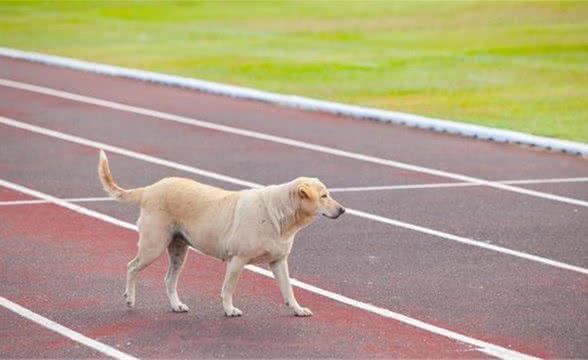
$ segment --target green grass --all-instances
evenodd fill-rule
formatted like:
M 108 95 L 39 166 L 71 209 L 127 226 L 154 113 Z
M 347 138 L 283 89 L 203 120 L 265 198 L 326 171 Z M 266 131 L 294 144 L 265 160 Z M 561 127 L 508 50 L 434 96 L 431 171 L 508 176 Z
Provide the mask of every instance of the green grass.
M 61 55 L 101 62 L 182 75 L 275 91 L 438 117 L 566 139 L 588 142 L 588 2 L 357 2 L 353 1 L 259 2 L 54 2 L 0 2 L 0 45 Z

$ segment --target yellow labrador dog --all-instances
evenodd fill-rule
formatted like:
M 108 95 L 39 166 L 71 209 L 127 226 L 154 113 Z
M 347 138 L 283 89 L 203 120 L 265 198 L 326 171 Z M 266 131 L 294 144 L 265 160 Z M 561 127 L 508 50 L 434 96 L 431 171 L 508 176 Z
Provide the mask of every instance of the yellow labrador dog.
M 151 185 L 128 190 L 121 188 L 114 182 L 105 153 L 101 150 L 98 169 L 99 177 L 105 190 L 115 199 L 139 204 L 141 209 L 138 222 L 139 236 L 137 256 L 129 262 L 125 295 L 127 304 L 133 308 L 135 301 L 135 287 L 138 273 L 149 265 L 167 249 L 169 260 L 169 266 L 165 281 L 168 298 L 173 312 L 185 312 L 190 309 L 180 301 L 176 290 L 178 277 L 190 246 L 205 254 L 227 261 L 226 273 L 221 293 L 222 303 L 226 316 L 239 316 L 243 313 L 233 305 L 233 293 L 245 264 L 269 262 L 286 304 L 296 316 L 309 316 L 313 314 L 310 310 L 299 305 L 294 296 L 290 282 L 287 261 L 296 233 L 310 224 L 319 213 L 334 220 L 346 210 L 330 196 L 326 187 L 316 178 L 299 178 L 284 184 L 240 191 L 228 191 L 183 178 L 165 178 Z

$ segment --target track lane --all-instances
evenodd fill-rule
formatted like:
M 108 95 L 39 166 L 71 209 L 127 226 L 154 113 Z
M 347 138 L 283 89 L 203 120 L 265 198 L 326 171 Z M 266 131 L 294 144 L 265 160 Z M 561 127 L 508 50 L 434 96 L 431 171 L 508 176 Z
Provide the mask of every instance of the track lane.
M 126 310 L 121 294 L 124 284 L 124 263 L 134 255 L 136 233 L 51 205 L 29 205 L 26 210 L 35 221 L 23 219 L 21 210 L 15 207 L 0 209 L 5 221 L 1 237 L 3 245 L 12 247 L 19 256 L 28 260 L 26 269 L 36 271 L 42 280 L 9 284 L 4 290 L 10 292 L 15 300 L 87 335 L 141 357 L 339 357 L 343 358 L 372 357 L 428 357 L 435 356 L 469 358 L 486 356 L 458 343 L 355 309 L 334 302 L 298 289 L 297 294 L 302 303 L 313 308 L 317 314 L 314 318 L 302 319 L 286 316 L 275 281 L 250 273 L 243 273 L 236 301 L 246 314 L 240 319 L 224 319 L 218 296 L 225 264 L 191 252 L 180 283 L 182 298 L 196 310 L 188 314 L 175 314 L 168 311 L 162 280 L 167 263 L 162 257 L 140 275 L 137 309 Z M 23 262 L 3 254 L 0 258 L 3 267 L 13 273 L 23 268 Z M 105 244 L 105 236 L 112 238 Z
M 351 152 L 335 147 L 328 147 L 317 144 L 299 141 L 295 139 L 246 130 L 241 128 L 225 126 L 214 123 L 186 117 L 182 117 L 169 113 L 158 112 L 153 110 L 139 107 L 134 107 L 119 103 L 106 101 L 101 99 L 82 96 L 27 84 L 1 79 L 0 83 L 5 86 L 70 100 L 153 118 L 221 132 L 265 141 L 307 150 L 323 154 L 327 154 L 382 166 L 411 171 L 418 173 L 474 183 L 497 189 L 562 203 L 588 207 L 588 202 L 577 199 L 559 196 L 552 194 L 544 193 L 510 185 L 473 177 L 458 173 L 445 171 L 384 158 L 371 156 L 355 152 Z
M 29 92 L 21 90 L 9 89 L 0 86 L 0 108 L 5 109 L 2 113 L 5 117 L 20 119 L 35 125 L 64 131 L 73 135 L 88 137 L 112 144 L 136 141 L 134 150 L 148 154 L 186 163 L 197 161 L 201 167 L 220 173 L 248 173 L 251 181 L 259 183 L 281 183 L 302 175 L 318 176 L 330 186 L 344 186 L 351 180 L 365 185 L 398 183 L 402 181 L 421 183 L 448 181 L 445 178 L 372 164 L 304 149 L 294 148 L 270 142 L 172 122 L 164 122 L 154 118 Z M 337 169 L 353 169 L 355 173 L 352 180 L 338 176 Z M 30 100 L 25 104 L 20 101 L 24 98 Z M 256 168 L 257 172 L 250 172 L 250 168 Z
M 446 232 L 452 234 L 541 256 L 588 269 L 588 252 L 585 247 L 588 234 L 588 210 L 584 208 L 543 202 L 525 198 L 509 196 L 503 192 L 492 189 L 483 189 L 470 187 L 433 190 L 410 190 L 399 192 L 353 192 L 337 194 L 337 199 L 350 208 L 365 208 L 368 203 L 370 211 L 379 215 Z
M 334 222 L 322 221 L 301 234 L 292 257 L 293 275 L 308 281 L 362 300 L 369 293 L 370 300 L 440 325 L 468 329 L 468 334 L 503 344 L 513 344 L 519 351 L 530 349 L 532 353 L 582 353 L 583 341 L 562 343 L 562 339 L 555 339 L 543 331 L 563 322 L 568 332 L 582 331 L 577 326 L 578 313 L 563 313 L 561 319 L 552 318 L 544 319 L 533 309 L 546 307 L 544 299 L 551 299 L 554 314 L 563 309 L 580 309 L 584 307 L 578 288 L 585 280 L 555 272 L 546 272 L 543 268 L 517 262 L 502 256 L 488 256 L 484 253 L 437 241 L 406 231 L 370 224 L 367 228 L 361 219 L 357 221 Z M 10 139 L 20 139 L 2 161 L 20 163 L 23 170 L 10 175 L 11 180 L 61 196 L 71 196 L 71 190 L 81 184 L 96 189 L 88 196 L 96 196 L 99 189 L 95 173 L 96 153 L 90 149 L 9 128 L 0 132 Z M 170 171 L 116 155 L 111 157 L 113 171 L 122 184 L 132 184 L 138 180 L 157 179 Z M 120 204 L 94 203 L 88 207 L 109 208 L 122 213 L 133 223 L 136 217 L 136 210 L 130 214 L 120 208 Z M 521 297 L 520 288 L 525 288 L 523 295 L 525 301 L 533 300 L 523 312 L 511 299 Z M 542 284 L 542 280 L 554 281 L 559 287 L 546 289 L 543 285 L 535 286 L 528 281 Z M 534 325 L 521 333 L 521 326 L 525 326 L 531 318 Z M 332 252 L 334 248 L 339 249 L 332 257 L 325 258 L 323 254 Z M 63 181 L 63 174 L 66 167 L 72 167 L 66 172 L 68 181 Z M 485 318 L 483 323 L 474 321 L 476 317 Z M 493 316 L 498 309 L 501 316 Z M 506 295 L 496 298 L 496 293 Z M 27 152 L 21 151 L 24 144 Z M 61 156 L 46 156 L 52 153 Z
M 524 187 L 538 191 L 547 192 L 564 196 L 572 196 L 577 199 L 588 200 L 588 183 L 583 182 L 581 183 L 576 183 L 560 184 L 556 183 L 546 184 L 533 184 L 523 185 Z
M 192 91 L 129 80 L 98 75 L 4 58 L 0 58 L 0 77 L 46 86 L 111 100 L 197 118 L 226 125 L 240 127 L 350 150 L 386 158 L 392 157 L 402 161 L 494 180 L 506 177 L 519 178 L 586 176 L 587 162 L 577 157 L 509 145 L 498 144 L 375 122 L 363 121 L 327 114 L 306 112 L 257 102 L 238 100 Z
M 0 122 L 4 125 L 61 140 L 97 149 L 103 149 L 118 154 L 150 163 L 199 175 L 227 182 L 241 186 L 257 188 L 263 185 L 240 179 L 174 162 L 123 148 L 74 136 L 0 116 Z M 584 274 L 588 274 L 588 269 L 546 258 L 482 242 L 478 240 L 473 240 L 437 230 L 400 221 L 349 208 L 348 209 L 349 215 L 354 216 L 389 225 L 423 233 L 444 239 L 501 253 L 559 268 Z
M 36 94 L 28 94 L 36 107 L 16 110 L 24 121 L 107 143 L 118 145 L 166 159 L 173 159 L 182 164 L 192 165 L 225 174 L 239 174 L 240 178 L 257 183 L 282 183 L 302 174 L 313 175 L 319 174 L 328 185 L 344 180 L 359 183 L 366 180 L 366 174 L 379 174 L 381 167 L 369 163 L 370 167 L 356 169 L 360 165 L 367 165 L 360 162 L 288 147 L 233 135 L 195 128 L 182 124 L 159 122 L 155 119 L 63 100 Z M 463 226 L 455 231 L 445 222 L 445 218 L 432 214 L 432 219 L 425 214 L 422 223 L 418 212 L 413 212 L 414 216 L 399 218 L 404 222 L 431 227 L 441 231 L 485 241 L 490 241 L 500 246 L 550 258 L 550 247 L 555 237 L 563 249 L 570 248 L 570 257 L 557 257 L 553 259 L 579 266 L 583 265 L 584 253 L 572 250 L 577 248 L 583 237 L 570 237 L 566 230 L 567 226 L 553 227 L 559 231 L 531 243 L 490 233 L 485 237 L 479 238 L 469 234 L 467 226 Z M 483 187 L 464 190 L 465 194 L 480 194 L 482 198 L 492 194 L 525 206 L 516 208 L 528 222 L 525 232 L 532 231 L 533 219 L 527 215 L 534 212 L 551 214 L 559 209 L 578 209 L 573 205 L 548 201 Z M 354 206 L 358 209 L 397 219 L 396 213 L 391 213 L 398 206 L 408 209 L 416 208 L 429 202 L 426 196 L 413 207 L 414 200 L 405 196 L 400 203 L 394 195 L 380 197 L 376 194 L 370 194 L 370 200 Z M 480 213 L 480 204 L 471 204 L 468 197 L 448 197 L 441 192 L 436 208 L 446 209 L 443 213 L 454 214 L 456 221 L 475 212 Z M 508 222 L 511 216 L 519 216 L 514 212 L 505 213 L 498 209 L 491 209 L 498 220 L 488 224 Z M 381 171 L 397 181 L 407 174 L 390 168 L 391 172 Z M 7 103 L 16 92 L 20 97 L 27 96 L 25 91 L 8 91 Z M 421 181 L 430 180 L 430 176 L 418 173 L 417 179 Z M 272 157 L 268 157 L 266 151 L 271 151 Z M 588 229 L 581 228 L 582 232 L 588 233 Z M 307 169 L 312 169 L 313 174 L 309 174 Z M 53 109 L 58 109 L 59 113 L 55 114 Z M 583 258 L 579 263 L 577 256 Z M 222 162 L 218 157 L 222 153 Z M 580 215 L 586 212 L 580 209 Z
M 80 359 L 99 358 L 105 355 L 55 333 L 4 308 L 0 306 L 0 352 L 3 358 L 22 358 L 29 359 L 42 357 L 47 358 L 73 358 Z
M 0 187 L 0 201 L 13 201 L 26 200 L 30 200 L 30 197 L 26 196 L 23 194 L 11 191 Z
M 132 84 L 128 81 L 121 81 L 118 79 L 97 79 L 98 82 L 102 81 L 102 84 L 110 83 L 112 85 L 104 96 L 117 96 L 112 100 L 119 101 L 118 92 L 121 97 L 128 97 L 133 101 L 145 101 L 146 107 L 161 106 L 165 106 L 170 110 L 162 109 L 165 111 L 175 112 L 174 109 L 180 109 L 187 112 L 198 112 L 202 109 L 210 109 L 212 104 L 225 105 L 217 112 L 223 114 L 218 116 L 219 122 L 225 121 L 230 125 L 235 121 L 243 121 L 243 126 L 254 126 L 275 128 L 276 131 L 281 132 L 286 127 L 288 133 L 283 136 L 286 136 L 291 133 L 295 133 L 296 137 L 303 136 L 331 141 L 336 137 L 331 135 L 337 134 L 337 139 L 344 139 L 346 144 L 357 144 L 358 148 L 365 147 L 372 150 L 372 145 L 381 150 L 379 147 L 384 145 L 389 149 L 398 150 L 394 147 L 399 143 L 379 143 L 384 139 L 384 127 L 373 127 L 366 125 L 364 126 L 370 128 L 373 136 L 370 138 L 376 144 L 366 144 L 360 134 L 370 134 L 364 130 L 355 129 L 347 134 L 338 132 L 341 126 L 347 126 L 348 130 L 358 126 L 348 125 L 352 123 L 357 125 L 357 121 L 353 120 L 348 123 L 346 119 L 328 116 L 324 119 L 321 113 L 316 119 L 313 115 L 310 120 L 308 114 L 295 111 L 290 112 L 284 117 L 280 117 L 283 121 L 278 122 L 274 121 L 268 121 L 265 115 L 260 116 L 258 110 L 268 106 L 263 104 L 243 102 L 238 102 L 228 99 L 217 99 L 213 96 L 201 96 L 192 92 L 181 91 L 177 89 L 171 89 L 175 91 L 168 92 L 169 88 L 153 86 L 148 84 L 138 83 Z M 478 147 L 468 145 L 460 149 L 459 146 L 444 148 L 439 146 L 443 141 L 438 140 L 425 141 L 425 145 L 416 142 L 413 147 L 407 147 L 413 152 L 423 146 L 427 147 L 432 146 L 425 155 L 413 153 L 409 154 L 401 153 L 401 156 L 407 156 L 421 159 L 424 155 L 425 160 L 441 161 L 434 164 L 445 164 L 435 155 L 433 150 L 438 151 L 441 149 L 447 154 L 455 155 L 461 153 L 462 158 L 457 159 L 452 163 L 465 165 L 470 164 L 472 158 L 471 154 L 476 153 L 476 161 L 481 163 L 474 170 L 489 175 L 504 171 L 518 171 L 526 174 L 522 177 L 545 177 L 547 172 L 551 171 L 558 172 L 558 176 L 562 176 L 569 171 L 570 174 L 584 171 L 584 167 L 579 165 L 586 163 L 574 161 L 566 161 L 571 157 L 561 156 L 551 156 L 556 154 L 544 154 L 543 152 L 534 152 L 516 148 L 526 155 L 521 157 L 516 150 L 514 155 L 496 154 L 502 146 L 493 144 L 486 144 L 491 146 L 486 148 L 488 152 L 492 149 L 492 154 L 482 154 L 472 151 Z M 104 92 L 104 89 L 91 89 L 94 87 L 79 81 L 78 73 L 70 78 L 64 77 L 63 85 L 68 86 L 77 87 L 81 91 L 85 89 L 91 91 Z M 565 289 L 572 291 L 579 291 L 585 286 L 583 282 L 575 283 L 564 284 Z M 528 314 L 521 316 L 521 314 L 515 315 L 505 312 L 505 316 L 513 316 L 526 317 L 527 321 L 535 321 L 535 318 Z M 558 346 L 557 342 L 562 339 L 553 339 L 553 341 L 546 340 L 546 347 Z M 148 94 L 140 91 L 147 89 L 159 89 L 163 92 L 154 94 Z M 276 117 L 281 114 L 283 109 L 279 109 L 274 113 L 269 110 L 263 114 L 270 113 Z M 556 328 L 555 321 L 557 319 L 552 318 L 547 322 L 551 322 L 551 329 Z M 124 94 L 130 89 L 123 87 L 128 85 L 133 89 L 132 93 Z M 584 305 L 581 303 L 571 310 L 581 309 Z M 355 232 L 356 236 L 365 236 L 366 233 Z M 193 107 L 197 104 L 202 104 L 203 106 L 196 110 Z M 199 97 L 191 102 L 187 100 L 193 96 Z M 382 129 L 380 134 L 375 134 L 374 129 Z M 517 164 L 515 163 L 523 158 L 526 162 Z M 536 330 L 532 328 L 528 338 L 532 338 L 532 332 Z M 301 126 L 283 126 L 286 124 L 303 125 Z M 190 113 L 189 116 L 201 117 L 202 116 Z M 540 154 L 540 156 L 529 156 L 529 153 L 536 154 Z M 504 178 L 506 176 L 503 174 L 494 179 Z M 136 178 L 130 175 L 131 181 L 136 181 Z M 560 279 L 550 278 L 548 280 L 558 281 Z M 336 124 L 336 131 L 333 131 L 333 124 Z M 573 312 L 566 316 L 574 317 Z M 99 205 L 109 207 L 109 204 L 101 204 Z M 91 76 L 86 78 L 88 81 L 94 77 Z M 154 151 L 154 149 L 146 148 L 147 151 Z M 518 325 L 520 331 L 520 326 L 526 322 L 522 322 Z M 67 104 L 61 104 L 57 106 L 67 106 Z M 314 127 L 312 123 L 320 123 Z M 552 298 L 553 294 L 551 294 L 546 298 Z M 539 174 L 536 176 L 532 176 L 528 174 Z M 511 341 L 507 339 L 501 339 L 504 341 Z M 218 113 L 214 113 L 215 119 Z M 323 130 L 317 130 L 319 126 Z M 541 305 L 541 302 L 533 305 Z M 421 265 L 426 266 L 426 262 Z M 566 327 L 565 331 L 570 331 Z M 322 142 L 318 141 L 309 140 L 315 142 Z M 111 83 L 110 80 L 116 80 Z M 115 86 L 123 84 L 124 86 Z M 501 301 L 507 301 L 506 298 Z M 385 133 L 386 136 L 391 134 Z M 385 157 L 388 155 L 381 155 Z M 498 331 L 505 331 L 501 329 Z

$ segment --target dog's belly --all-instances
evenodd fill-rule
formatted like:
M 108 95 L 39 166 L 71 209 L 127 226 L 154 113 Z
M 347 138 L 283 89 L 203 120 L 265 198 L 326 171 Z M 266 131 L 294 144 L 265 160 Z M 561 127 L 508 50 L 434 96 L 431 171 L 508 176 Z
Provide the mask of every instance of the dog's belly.
M 197 231 L 183 231 L 183 233 L 191 247 L 202 253 L 225 261 L 228 257 L 228 254 L 218 233 L 211 231 L 206 231 L 209 229 L 200 229 Z
M 260 254 L 249 259 L 248 263 L 251 264 L 270 263 L 282 258 L 288 254 L 284 252 L 275 253 L 277 252 L 264 252 Z
M 234 203 L 229 202 L 211 201 L 200 205 L 197 209 L 193 208 L 185 210 L 178 214 L 174 214 L 173 220 L 177 227 L 186 238 L 191 247 L 207 255 L 223 260 L 227 259 L 226 241 L 233 221 Z

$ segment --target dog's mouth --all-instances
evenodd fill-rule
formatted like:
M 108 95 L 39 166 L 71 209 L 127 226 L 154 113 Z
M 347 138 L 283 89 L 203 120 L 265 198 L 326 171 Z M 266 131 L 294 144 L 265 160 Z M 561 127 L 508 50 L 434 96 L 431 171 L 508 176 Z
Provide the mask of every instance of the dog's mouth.
M 331 219 L 336 219 L 341 216 L 341 215 L 345 213 L 345 209 L 343 208 L 341 208 L 337 211 L 339 212 L 335 215 L 321 214 L 324 216 Z

